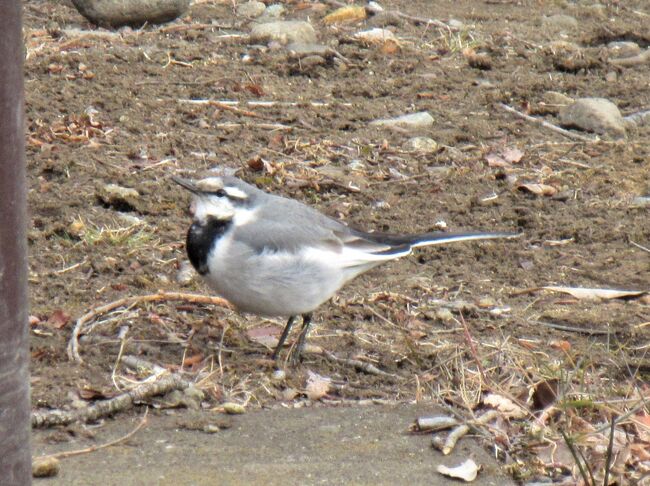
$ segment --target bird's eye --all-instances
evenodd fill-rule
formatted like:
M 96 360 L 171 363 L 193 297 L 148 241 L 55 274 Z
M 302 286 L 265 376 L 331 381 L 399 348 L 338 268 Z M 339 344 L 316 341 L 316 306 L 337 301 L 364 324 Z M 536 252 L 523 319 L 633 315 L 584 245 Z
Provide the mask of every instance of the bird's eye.
M 227 194 L 225 190 L 223 189 L 219 189 L 212 194 L 214 194 L 218 197 L 223 197 L 227 196 Z

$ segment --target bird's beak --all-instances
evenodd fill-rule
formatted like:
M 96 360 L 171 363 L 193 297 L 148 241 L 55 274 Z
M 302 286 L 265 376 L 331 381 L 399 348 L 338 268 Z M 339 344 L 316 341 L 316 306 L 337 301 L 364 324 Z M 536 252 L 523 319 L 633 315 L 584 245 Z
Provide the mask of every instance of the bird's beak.
M 178 184 L 184 188 L 197 195 L 201 195 L 201 190 L 191 181 L 187 179 L 179 178 L 181 177 L 172 176 L 171 178 L 174 182 Z

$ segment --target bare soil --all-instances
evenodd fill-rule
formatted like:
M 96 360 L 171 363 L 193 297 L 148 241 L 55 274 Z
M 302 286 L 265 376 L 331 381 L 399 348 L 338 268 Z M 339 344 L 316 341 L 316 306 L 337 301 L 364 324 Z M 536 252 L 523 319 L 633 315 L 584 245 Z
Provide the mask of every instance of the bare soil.
M 624 114 L 650 109 L 650 64 L 616 69 L 607 62 L 606 44 L 629 39 L 646 49 L 650 44 L 646 1 L 606 2 L 599 11 L 582 2 L 390 1 L 383 6 L 416 16 L 459 20 L 464 26 L 458 33 L 397 18 L 380 21 L 400 38 L 400 45 L 364 45 L 352 40 L 352 33 L 375 26 L 376 19 L 330 27 L 320 21 L 331 6 L 286 1 L 287 19 L 311 19 L 321 40 L 345 58 L 314 65 L 289 58 L 282 49 L 248 45 L 239 35 L 249 32 L 248 22 L 234 14 L 230 2 L 196 2 L 185 17 L 167 25 L 107 32 L 88 24 L 68 2 L 25 1 L 27 146 L 31 227 L 29 237 L 32 328 L 32 398 L 35 409 L 72 407 L 81 399 L 101 398 L 115 392 L 111 376 L 121 350 L 192 376 L 212 370 L 201 383 L 209 406 L 232 400 L 253 408 L 302 403 L 308 371 L 334 379 L 325 401 L 370 399 L 435 401 L 477 411 L 485 391 L 499 391 L 525 404 L 538 383 L 560 383 L 561 394 L 591 399 L 590 409 L 570 412 L 595 424 L 626 410 L 625 405 L 600 408 L 597 403 L 647 395 L 650 305 L 645 298 L 587 301 L 556 293 L 524 290 L 548 285 L 649 290 L 650 253 L 650 228 L 648 208 L 632 204 L 633 198 L 650 194 L 650 126 L 638 126 L 624 139 L 582 143 L 513 116 L 499 107 L 500 102 L 558 125 L 551 106 L 540 104 L 548 90 L 574 97 L 604 97 L 616 103 Z M 195 177 L 212 168 L 226 169 L 266 190 L 301 200 L 358 228 L 397 232 L 435 231 L 443 221 L 450 230 L 504 230 L 524 233 L 519 239 L 425 249 L 357 279 L 317 313 L 309 342 L 338 356 L 368 362 L 395 377 L 372 375 L 313 351 L 281 381 L 273 381 L 269 347 L 259 343 L 269 325 L 276 336 L 284 324 L 212 306 L 174 302 L 138 305 L 106 315 L 81 343 L 82 364 L 71 362 L 65 352 L 75 319 L 94 308 L 124 297 L 154 293 L 159 290 L 210 293 L 198 277 L 183 286 L 177 281 L 188 224 L 188 195 L 170 181 L 171 174 Z M 372 120 L 427 110 L 435 119 L 434 126 L 414 132 L 369 126 Z M 524 478 L 540 472 L 513 459 L 529 457 L 530 450 L 501 438 L 502 459 Z M 542 26 L 543 15 L 572 14 L 579 25 L 566 34 Z M 404 146 L 415 135 L 431 137 L 440 145 L 434 153 L 415 153 Z M 140 196 L 115 202 L 102 196 L 106 183 L 136 189 Z M 497 168 L 485 156 L 514 148 L 524 151 L 521 160 Z M 239 100 L 239 111 L 181 102 L 188 99 Z M 578 43 L 582 50 L 577 59 L 558 61 L 557 41 Z M 534 195 L 518 187 L 524 182 L 552 185 L 553 196 Z M 487 57 L 490 66 L 470 66 L 468 48 Z M 280 101 L 276 106 L 250 106 L 245 101 Z M 560 414 L 551 421 L 570 420 Z

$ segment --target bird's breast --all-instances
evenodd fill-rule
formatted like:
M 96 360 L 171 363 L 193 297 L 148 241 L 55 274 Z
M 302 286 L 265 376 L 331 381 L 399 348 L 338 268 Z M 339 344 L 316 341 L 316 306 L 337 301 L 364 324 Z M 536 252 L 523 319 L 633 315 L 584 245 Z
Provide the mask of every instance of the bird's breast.
M 204 223 L 193 222 L 187 234 L 186 247 L 189 259 L 192 264 L 199 274 L 206 275 L 209 271 L 209 264 L 208 260 L 211 251 L 232 224 L 232 220 L 213 219 L 209 219 Z

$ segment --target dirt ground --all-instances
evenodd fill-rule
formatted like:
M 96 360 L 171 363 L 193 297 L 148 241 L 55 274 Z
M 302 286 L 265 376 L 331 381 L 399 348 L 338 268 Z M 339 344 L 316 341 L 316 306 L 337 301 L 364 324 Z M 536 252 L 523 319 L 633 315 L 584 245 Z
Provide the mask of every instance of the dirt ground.
M 547 442 L 562 443 L 559 430 L 590 432 L 631 411 L 620 424 L 620 434 L 646 441 L 634 419 L 647 420 L 648 408 L 638 401 L 649 394 L 650 302 L 647 297 L 590 301 L 536 287 L 551 286 L 648 290 L 650 279 L 650 209 L 637 198 L 650 195 L 650 126 L 629 130 L 626 139 L 578 142 L 502 110 L 500 102 L 558 125 L 553 106 L 542 103 L 548 90 L 574 97 L 604 97 L 614 102 L 624 115 L 650 109 L 650 64 L 621 68 L 609 64 L 606 46 L 611 41 L 635 41 L 643 50 L 650 45 L 650 13 L 644 0 L 604 3 L 557 1 L 386 1 L 384 7 L 417 16 L 462 22 L 458 31 L 428 26 L 395 15 L 327 27 L 321 18 L 334 7 L 311 2 L 284 2 L 286 18 L 312 21 L 320 40 L 339 53 L 323 63 L 301 63 L 280 47 L 248 44 L 249 21 L 234 14 L 231 2 L 197 1 L 183 18 L 167 25 L 109 31 L 89 25 L 68 1 L 25 0 L 27 150 L 31 228 L 29 232 L 32 333 L 32 396 L 34 409 L 66 409 L 116 394 L 115 384 L 137 377 L 117 364 L 119 354 L 133 354 L 182 374 L 206 392 L 204 407 L 233 401 L 253 408 L 305 403 L 307 378 L 310 372 L 332 380 L 322 402 L 365 400 L 428 401 L 454 406 L 469 416 L 484 409 L 487 392 L 511 398 L 531 414 L 523 423 L 504 418 L 491 445 L 516 479 L 550 476 L 561 481 L 578 472 L 568 461 L 545 459 L 540 451 Z M 65 350 L 76 319 L 94 308 L 122 298 L 171 291 L 210 293 L 200 279 L 179 280 L 179 269 L 185 267 L 184 239 L 189 223 L 189 196 L 169 180 L 172 175 L 195 177 L 213 168 L 232 172 L 266 190 L 295 198 L 362 229 L 398 232 L 431 231 L 444 223 L 449 230 L 503 230 L 523 233 L 517 240 L 457 244 L 418 252 L 360 277 L 316 313 L 305 361 L 278 381 L 268 346 L 285 322 L 241 315 L 226 309 L 184 301 L 162 301 L 121 307 L 100 317 L 79 342 L 83 364 L 70 361 Z M 372 120 L 427 110 L 435 120 L 433 126 L 416 130 L 371 127 Z M 369 45 L 355 41 L 351 34 L 374 27 L 389 27 L 399 42 Z M 410 150 L 406 142 L 415 135 L 433 138 L 439 147 L 429 154 Z M 578 23 L 564 33 L 542 19 L 553 14 L 572 15 Z M 546 442 L 528 431 L 530 423 L 548 406 Z M 108 183 L 138 191 L 118 200 L 106 196 Z M 644 469 L 634 460 L 617 465 L 620 475 L 633 475 Z M 357 370 L 350 359 L 372 364 L 390 377 Z M 188 99 L 241 101 L 239 105 L 188 104 Z M 562 406 L 539 397 L 543 387 L 555 389 Z M 521 184 L 546 184 L 548 195 L 531 194 Z M 581 50 L 566 57 L 558 42 L 575 42 Z M 600 462 L 603 456 L 586 441 L 579 444 Z M 504 163 L 497 154 L 523 153 Z M 262 100 L 278 102 L 272 106 L 245 104 Z M 336 362 L 322 350 L 348 360 Z

